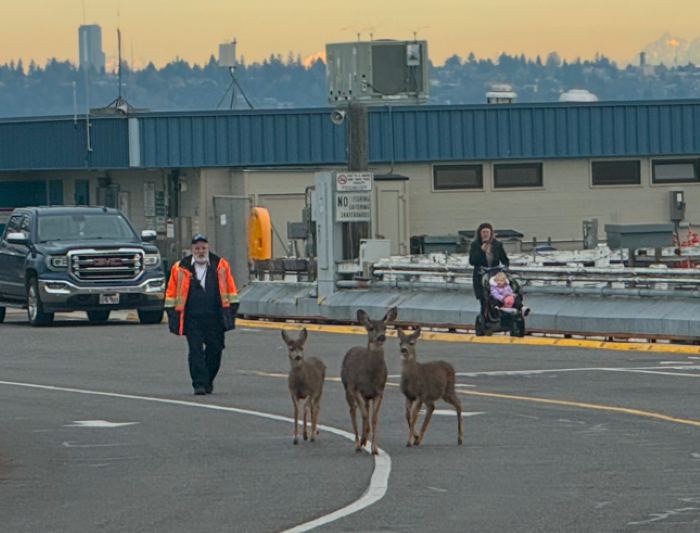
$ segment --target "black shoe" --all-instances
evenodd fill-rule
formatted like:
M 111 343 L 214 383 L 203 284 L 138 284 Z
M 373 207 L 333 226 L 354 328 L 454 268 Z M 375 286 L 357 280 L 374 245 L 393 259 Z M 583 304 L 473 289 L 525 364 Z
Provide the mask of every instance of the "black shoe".
M 203 387 L 195 387 L 194 390 L 194 395 L 205 395 L 206 393 L 206 389 Z
M 530 315 L 531 309 L 527 307 L 525 307 L 522 309 L 522 313 L 524 317 L 526 317 Z
M 212 394 L 214 389 L 213 384 L 205 387 L 205 389 L 204 389 L 206 394 Z

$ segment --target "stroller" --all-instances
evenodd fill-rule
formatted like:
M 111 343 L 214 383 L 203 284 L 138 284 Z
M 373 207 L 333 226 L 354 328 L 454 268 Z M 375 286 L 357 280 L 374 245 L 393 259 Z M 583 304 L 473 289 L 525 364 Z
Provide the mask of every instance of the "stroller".
M 503 266 L 480 270 L 480 275 L 483 291 L 482 312 L 476 317 L 475 328 L 477 336 L 491 335 L 496 332 L 510 332 L 510 336 L 521 337 L 525 336 L 525 317 L 530 311 L 523 306 L 523 298 L 522 289 L 517 279 Z M 503 272 L 508 279 L 515 297 L 514 307 L 510 308 L 500 307 L 501 303 L 491 295 L 489 281 L 497 272 Z

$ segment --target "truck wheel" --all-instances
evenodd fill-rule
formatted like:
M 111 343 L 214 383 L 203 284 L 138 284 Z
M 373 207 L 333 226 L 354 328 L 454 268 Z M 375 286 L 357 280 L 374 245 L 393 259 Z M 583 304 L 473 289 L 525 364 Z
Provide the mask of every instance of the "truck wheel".
M 160 324 L 163 319 L 163 310 L 155 311 L 146 311 L 138 310 L 137 313 L 141 324 Z
M 103 323 L 108 321 L 110 314 L 110 310 L 106 310 L 102 311 L 87 311 L 88 321 L 95 323 Z
M 39 291 L 38 281 L 37 278 L 31 278 L 27 288 L 27 313 L 30 324 L 35 327 L 40 327 L 52 324 L 54 318 L 54 314 L 44 312 Z
M 2 307 L 0 307 L 0 323 L 3 323 L 5 318 L 6 310 L 6 308 Z

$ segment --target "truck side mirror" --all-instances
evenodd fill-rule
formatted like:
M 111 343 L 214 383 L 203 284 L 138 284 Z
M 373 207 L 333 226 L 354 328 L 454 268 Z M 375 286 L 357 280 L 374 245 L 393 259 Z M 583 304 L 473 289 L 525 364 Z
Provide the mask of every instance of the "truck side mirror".
M 141 240 L 144 242 L 151 242 L 156 240 L 157 236 L 156 232 L 153 230 L 143 230 L 141 233 Z
M 8 243 L 16 245 L 25 245 L 25 246 L 29 245 L 29 240 L 28 236 L 20 232 L 14 232 L 8 234 L 6 240 Z

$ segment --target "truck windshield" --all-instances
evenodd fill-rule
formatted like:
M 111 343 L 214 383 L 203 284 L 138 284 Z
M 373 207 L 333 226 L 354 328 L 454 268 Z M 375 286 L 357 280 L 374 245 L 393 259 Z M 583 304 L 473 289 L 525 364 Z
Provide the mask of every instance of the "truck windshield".
M 85 240 L 136 240 L 137 236 L 125 218 L 117 214 L 108 213 L 82 214 L 66 214 L 41 215 L 38 219 L 38 242 Z

